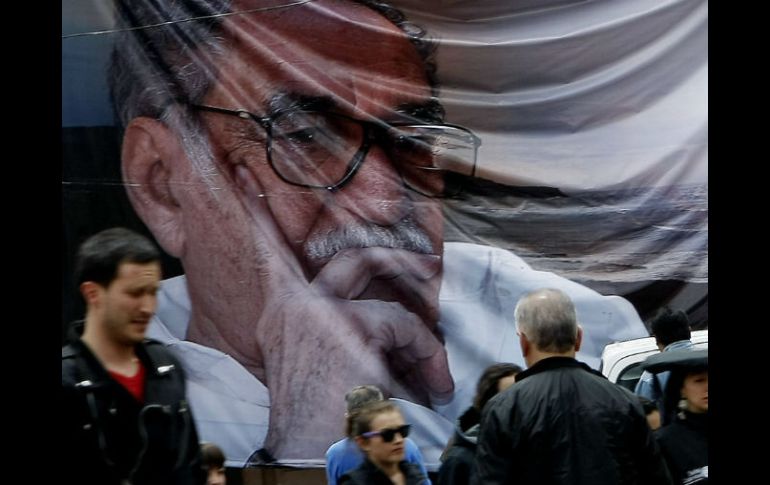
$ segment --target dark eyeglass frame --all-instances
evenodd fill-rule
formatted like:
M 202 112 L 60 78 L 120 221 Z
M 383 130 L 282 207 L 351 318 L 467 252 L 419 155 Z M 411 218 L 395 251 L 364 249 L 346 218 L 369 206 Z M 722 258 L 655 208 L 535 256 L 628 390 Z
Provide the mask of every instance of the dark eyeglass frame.
M 186 103 L 192 108 L 200 111 L 217 113 L 253 121 L 264 129 L 267 134 L 267 141 L 265 147 L 268 163 L 275 174 L 283 181 L 291 185 L 316 189 L 325 189 L 331 192 L 337 192 L 351 180 L 363 163 L 373 142 L 380 140 L 379 132 L 386 131 L 391 128 L 407 127 L 416 128 L 437 128 L 446 127 L 462 131 L 469 135 L 473 141 L 474 149 L 473 165 L 471 171 L 472 176 L 475 175 L 477 159 L 477 151 L 482 141 L 474 133 L 462 126 L 446 123 L 435 124 L 425 123 L 392 122 L 388 123 L 366 121 L 336 112 L 313 109 L 295 110 L 302 112 L 336 116 L 358 123 L 363 131 L 362 144 L 349 162 L 344 176 L 336 183 L 332 185 L 321 185 L 305 184 L 288 179 L 276 168 L 272 157 L 273 129 L 272 130 L 274 120 L 290 111 L 280 111 L 270 116 L 261 116 L 242 109 L 228 109 L 209 105 Z M 432 198 L 441 198 L 441 195 L 430 195 L 410 185 L 401 174 L 402 181 L 406 187 L 424 196 Z M 441 170 L 440 168 L 430 167 L 419 167 L 425 170 Z
M 366 438 L 370 438 L 376 436 L 380 436 L 384 442 L 392 442 L 395 437 L 396 432 L 404 438 L 408 437 L 411 428 L 411 424 L 405 424 L 396 428 L 386 428 L 381 430 L 365 432 L 359 435 Z

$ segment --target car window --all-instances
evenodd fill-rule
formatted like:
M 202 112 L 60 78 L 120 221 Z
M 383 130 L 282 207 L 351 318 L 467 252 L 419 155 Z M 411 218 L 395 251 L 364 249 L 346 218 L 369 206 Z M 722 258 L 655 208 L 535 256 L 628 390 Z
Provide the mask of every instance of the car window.
M 633 392 L 635 389 L 637 383 L 640 378 L 643 371 L 641 367 L 641 362 L 635 362 L 622 370 L 617 380 L 617 383 Z
M 653 337 L 644 337 L 626 341 L 609 343 L 604 349 L 600 363 L 600 372 L 613 382 L 617 383 L 633 391 L 643 371 L 640 367 L 644 360 L 651 355 L 657 354 L 659 350 Z M 708 348 L 708 330 L 692 331 L 692 341 L 696 348 Z

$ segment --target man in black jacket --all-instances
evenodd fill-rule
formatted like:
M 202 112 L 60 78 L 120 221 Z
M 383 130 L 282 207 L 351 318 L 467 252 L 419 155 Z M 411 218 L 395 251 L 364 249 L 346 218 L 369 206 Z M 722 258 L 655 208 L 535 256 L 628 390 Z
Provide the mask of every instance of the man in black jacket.
M 671 484 L 671 478 L 655 441 L 637 397 L 628 391 L 608 381 L 600 374 L 574 358 L 580 347 L 583 334 L 578 324 L 574 305 L 567 295 L 556 289 L 541 289 L 530 293 L 519 301 L 515 310 L 515 319 L 521 347 L 528 369 L 517 376 L 516 384 L 493 398 L 484 408 L 476 456 L 478 467 L 477 483 L 488 485 L 499 484 L 568 484 L 572 485 Z
M 100 232 L 84 242 L 79 251 L 76 268 L 77 282 L 86 303 L 86 319 L 73 327 L 76 338 L 62 349 L 62 417 L 63 483 L 136 484 L 204 484 L 205 476 L 201 467 L 198 437 L 186 398 L 184 374 L 178 361 L 159 343 L 143 338 L 156 306 L 156 294 L 161 276 L 158 250 L 144 237 L 125 229 L 116 228 Z

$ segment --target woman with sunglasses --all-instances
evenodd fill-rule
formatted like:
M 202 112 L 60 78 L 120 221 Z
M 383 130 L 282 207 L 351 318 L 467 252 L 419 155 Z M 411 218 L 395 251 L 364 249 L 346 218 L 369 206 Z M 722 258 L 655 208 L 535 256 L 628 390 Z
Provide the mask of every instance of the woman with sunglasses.
M 357 468 L 344 474 L 339 481 L 339 485 L 421 485 L 427 483 L 427 478 L 415 464 L 404 461 L 404 445 L 411 426 L 406 424 L 398 407 L 390 401 L 376 401 L 349 415 L 346 430 L 349 437 L 354 439 L 365 456 L 364 462 Z

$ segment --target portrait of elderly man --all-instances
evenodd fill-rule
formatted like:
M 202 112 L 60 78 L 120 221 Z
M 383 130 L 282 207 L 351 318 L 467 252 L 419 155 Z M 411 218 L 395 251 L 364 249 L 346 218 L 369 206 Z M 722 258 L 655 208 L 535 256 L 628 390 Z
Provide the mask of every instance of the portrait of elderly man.
M 148 336 L 164 342 L 183 363 L 188 379 L 188 392 L 201 439 L 221 445 L 230 464 L 272 460 L 295 464 L 322 458 L 327 447 L 342 436 L 342 395 L 355 385 L 375 385 L 398 402 L 428 463 L 435 463 L 453 429 L 453 420 L 470 404 L 480 372 L 495 361 L 524 363 L 510 317 L 520 296 L 540 287 L 559 288 L 573 300 L 585 334 L 578 358 L 596 368 L 605 343 L 648 334 L 632 304 L 619 296 L 606 296 L 551 272 L 539 271 L 511 252 L 494 246 L 445 241 L 444 200 L 459 190 L 455 176 L 473 177 L 482 139 L 467 128 L 447 122 L 440 101 L 432 45 L 426 32 L 398 11 L 377 1 L 137 0 L 116 2 L 114 44 L 109 64 L 109 89 L 122 128 L 121 171 L 132 207 L 166 253 L 180 260 L 185 274 L 164 281 Z

